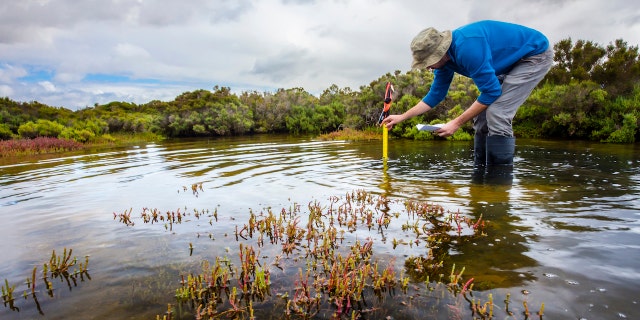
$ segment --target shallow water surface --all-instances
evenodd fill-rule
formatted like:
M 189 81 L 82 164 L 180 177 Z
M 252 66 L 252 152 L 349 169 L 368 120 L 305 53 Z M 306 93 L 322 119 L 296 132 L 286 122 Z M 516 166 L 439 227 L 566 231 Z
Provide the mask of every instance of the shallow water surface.
M 117 149 L 97 150 L 52 156 L 0 160 L 0 253 L 0 281 L 16 284 L 21 296 L 23 283 L 33 268 L 48 260 L 52 251 L 71 247 L 75 256 L 90 256 L 90 278 L 75 286 L 59 284 L 53 297 L 42 295 L 39 300 L 42 316 L 34 305 L 18 299 L 19 312 L 0 308 L 1 319 L 136 318 L 155 319 L 171 301 L 181 273 L 203 260 L 237 250 L 231 238 L 235 221 L 245 220 L 249 211 L 267 207 L 285 208 L 294 203 L 321 201 L 359 189 L 391 198 L 419 200 L 439 204 L 454 212 L 491 221 L 485 238 L 452 244 L 447 247 L 448 263 L 466 267 L 465 276 L 474 278 L 475 287 L 502 297 L 507 293 L 536 305 L 545 302 L 545 313 L 549 319 L 632 319 L 640 317 L 640 155 L 637 145 L 608 145 L 588 143 L 518 140 L 513 179 L 497 183 L 474 179 L 471 160 L 471 145 L 467 142 L 441 142 L 391 141 L 388 162 L 381 161 L 381 142 L 322 142 L 309 139 L 278 136 L 253 136 L 233 138 L 167 141 Z M 114 214 L 131 210 L 136 217 L 144 209 L 218 211 L 219 222 L 210 224 L 209 219 L 172 226 L 171 230 L 138 222 L 130 228 L 114 219 Z M 380 253 L 402 257 L 421 254 L 421 248 L 411 247 L 384 251 Z M 202 189 L 194 195 L 190 186 L 202 183 Z M 187 248 L 190 242 L 196 246 L 192 256 Z

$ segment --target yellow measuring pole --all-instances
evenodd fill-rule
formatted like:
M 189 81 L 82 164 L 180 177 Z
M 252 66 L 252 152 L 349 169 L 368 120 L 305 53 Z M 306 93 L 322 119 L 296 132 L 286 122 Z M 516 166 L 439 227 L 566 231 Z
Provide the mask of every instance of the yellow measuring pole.
M 395 92 L 391 82 L 387 82 L 386 86 L 384 103 L 384 107 L 379 119 L 378 124 L 382 124 L 384 119 L 389 115 L 389 111 L 392 101 L 392 93 Z M 382 125 L 383 129 L 383 159 L 387 160 L 388 156 L 388 130 L 386 125 Z
M 382 126 L 383 130 L 383 159 L 387 159 L 388 157 L 388 130 L 386 126 L 384 125 Z

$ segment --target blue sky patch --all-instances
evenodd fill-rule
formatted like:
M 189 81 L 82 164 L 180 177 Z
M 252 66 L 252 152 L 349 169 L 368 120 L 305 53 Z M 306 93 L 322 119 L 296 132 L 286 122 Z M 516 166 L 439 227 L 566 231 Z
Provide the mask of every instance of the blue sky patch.
M 105 74 L 91 73 L 93 74 L 89 74 L 85 75 L 82 81 L 89 82 L 105 82 L 114 83 L 129 82 L 131 81 L 129 77 L 128 76 L 116 75 Z
M 132 78 L 129 76 L 112 74 L 96 73 L 91 73 L 86 75 L 82 80 L 83 82 L 106 83 L 124 83 L 147 84 L 173 84 L 177 82 L 164 81 L 158 79 L 144 78 Z
M 40 67 L 28 66 L 24 66 L 28 73 L 26 76 L 18 78 L 19 81 L 32 82 L 51 81 L 55 75 L 55 72 L 52 70 L 44 69 Z

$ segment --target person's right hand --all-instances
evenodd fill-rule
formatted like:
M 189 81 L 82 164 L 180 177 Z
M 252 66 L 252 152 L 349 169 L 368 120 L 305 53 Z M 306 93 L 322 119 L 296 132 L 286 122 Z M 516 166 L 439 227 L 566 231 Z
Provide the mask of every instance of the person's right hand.
M 402 115 L 390 115 L 384 119 L 381 124 L 382 126 L 386 126 L 388 130 L 391 130 L 395 124 L 399 123 L 404 120 Z

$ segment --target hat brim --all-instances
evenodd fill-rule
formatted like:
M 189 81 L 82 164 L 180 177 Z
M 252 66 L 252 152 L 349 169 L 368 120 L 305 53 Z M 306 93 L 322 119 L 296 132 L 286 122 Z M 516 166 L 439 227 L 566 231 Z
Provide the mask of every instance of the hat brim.
M 414 53 L 412 65 L 411 69 L 425 69 L 432 65 L 436 64 L 439 61 L 444 57 L 450 46 L 452 41 L 452 34 L 450 30 L 442 31 L 443 38 L 432 53 L 425 57 L 416 56 L 415 51 Z

